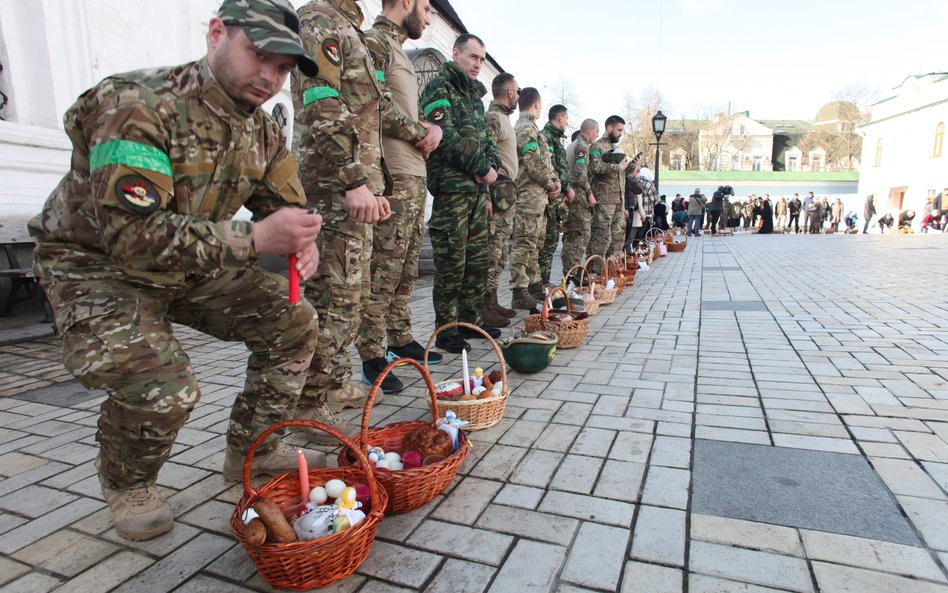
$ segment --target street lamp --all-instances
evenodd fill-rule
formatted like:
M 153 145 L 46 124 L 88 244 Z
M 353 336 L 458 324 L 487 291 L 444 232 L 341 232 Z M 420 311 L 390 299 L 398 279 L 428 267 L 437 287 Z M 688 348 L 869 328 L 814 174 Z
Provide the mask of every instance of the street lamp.
M 656 155 L 655 160 L 654 183 L 656 195 L 657 197 L 659 190 L 659 168 L 661 137 L 664 133 L 667 118 L 660 109 L 652 119 L 652 128 L 653 132 L 656 136 Z

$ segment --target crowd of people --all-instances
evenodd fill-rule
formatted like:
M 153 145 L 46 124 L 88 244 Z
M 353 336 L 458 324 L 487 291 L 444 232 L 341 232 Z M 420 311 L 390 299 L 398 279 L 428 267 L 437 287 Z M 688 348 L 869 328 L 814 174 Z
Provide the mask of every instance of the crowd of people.
M 723 231 L 752 230 L 762 235 L 775 232 L 800 234 L 839 233 L 856 234 L 860 232 L 859 221 L 863 221 L 861 233 L 867 234 L 872 223 L 884 234 L 886 230 L 902 232 L 915 232 L 913 226 L 916 216 L 915 210 L 902 210 L 895 216 L 889 212 L 878 216 L 874 195 L 867 196 L 861 217 L 855 210 L 845 211 L 842 201 L 838 196 L 831 203 L 828 197 L 817 198 L 811 191 L 801 200 L 797 192 L 789 200 L 783 195 L 774 203 L 768 193 L 761 196 L 752 194 L 745 199 L 734 198 L 733 188 L 721 185 L 713 194 L 710 200 L 698 188 L 687 198 L 678 193 L 672 201 L 671 226 L 686 229 L 689 236 L 699 236 L 705 231 L 713 235 Z M 942 207 L 942 196 L 948 192 L 948 187 L 944 192 L 928 198 L 925 208 L 925 214 L 920 222 L 919 231 L 939 230 L 947 231 L 948 211 Z M 656 207 L 655 225 L 668 229 L 668 222 Z M 663 207 L 666 198 L 663 194 L 659 199 Z

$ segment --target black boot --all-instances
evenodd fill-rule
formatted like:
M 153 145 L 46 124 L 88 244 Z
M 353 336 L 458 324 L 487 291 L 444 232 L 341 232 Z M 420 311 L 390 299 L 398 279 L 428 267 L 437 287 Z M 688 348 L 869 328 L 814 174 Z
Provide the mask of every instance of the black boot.
M 373 385 L 377 378 L 389 363 L 386 358 L 380 357 L 363 362 L 363 383 L 369 385 Z M 388 394 L 398 393 L 404 389 L 403 383 L 391 372 L 383 379 L 381 386 L 383 393 Z
M 529 285 L 527 289 L 531 297 L 532 297 L 541 303 L 546 299 L 546 293 L 544 289 L 544 285 L 542 282 L 538 282 Z

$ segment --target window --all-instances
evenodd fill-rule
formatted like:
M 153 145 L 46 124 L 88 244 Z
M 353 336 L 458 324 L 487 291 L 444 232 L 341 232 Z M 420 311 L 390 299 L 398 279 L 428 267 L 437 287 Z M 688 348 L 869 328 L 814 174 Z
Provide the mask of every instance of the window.
M 874 167 L 880 167 L 881 165 L 882 154 L 883 146 L 883 141 L 880 137 L 877 141 L 876 146 L 875 154 Z
M 799 161 L 797 156 L 788 156 L 787 169 L 789 171 L 799 171 Z
M 762 171 L 762 157 L 760 156 L 755 156 L 754 158 L 753 156 L 753 161 L 752 170 L 755 171 Z
M 944 135 L 944 122 L 939 122 L 936 127 L 935 133 L 933 153 L 931 158 L 937 158 L 942 155 L 942 151 Z

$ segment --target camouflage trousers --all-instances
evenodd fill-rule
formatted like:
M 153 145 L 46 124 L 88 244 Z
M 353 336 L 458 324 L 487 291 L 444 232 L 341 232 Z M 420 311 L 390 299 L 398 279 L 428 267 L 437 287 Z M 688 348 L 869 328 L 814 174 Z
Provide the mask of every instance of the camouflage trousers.
M 496 291 L 499 287 L 501 275 L 507 263 L 509 252 L 509 243 L 513 230 L 514 220 L 516 216 L 516 205 L 505 210 L 499 211 L 495 210 L 489 222 L 489 242 L 487 291 Z
M 371 287 L 367 305 L 363 309 L 361 322 L 354 341 L 363 361 L 384 357 L 386 338 L 389 347 L 401 347 L 413 342 L 409 301 L 418 276 L 418 264 L 423 238 L 424 213 L 427 193 L 425 177 L 405 175 L 394 175 L 394 195 L 389 199 L 392 213 L 390 218 L 375 225 L 373 229 L 373 247 L 371 261 Z
M 449 322 L 460 321 L 478 325 L 483 322 L 481 315 L 482 302 L 486 287 L 487 274 L 488 222 L 486 210 L 487 192 L 481 191 L 476 193 L 447 194 L 435 196 L 429 226 L 435 270 L 433 290 L 433 302 L 437 328 Z
M 100 443 L 99 470 L 102 485 L 113 490 L 154 483 L 162 465 L 171 453 L 177 434 L 200 397 L 200 388 L 189 358 L 173 335 L 171 322 L 187 325 L 224 341 L 242 341 L 250 351 L 244 387 L 232 406 L 227 434 L 227 447 L 245 454 L 254 438 L 268 427 L 284 419 L 294 407 L 302 389 L 317 335 L 316 313 L 308 303 L 289 305 L 287 280 L 252 266 L 200 277 L 179 290 L 140 288 L 119 280 L 57 280 L 43 283 L 56 312 L 57 323 L 63 338 L 65 367 L 87 388 L 105 390 L 109 398 L 101 405 L 96 440 Z M 265 453 L 272 445 L 260 448 Z
M 351 380 L 352 362 L 349 347 L 353 342 L 361 314 L 368 302 L 370 288 L 373 227 L 350 218 L 344 206 L 342 194 L 330 197 L 310 198 L 310 205 L 316 207 L 323 217 L 323 227 L 317 238 L 320 260 L 317 273 L 305 283 L 305 296 L 319 314 L 319 335 L 306 381 L 299 404 L 299 408 L 308 408 L 326 400 L 328 392 L 346 385 Z
M 514 235 L 514 243 L 511 251 L 510 280 L 511 289 L 524 288 L 541 281 L 539 263 L 539 249 L 546 230 L 545 218 L 543 210 L 532 212 L 519 208 L 517 214 Z
M 625 222 L 623 205 L 619 203 L 601 204 L 595 206 L 592 219 L 590 240 L 588 250 L 589 255 L 595 254 L 605 257 L 621 249 L 624 241 Z M 593 261 L 590 272 L 597 273 L 602 264 Z
M 564 274 L 577 265 L 581 265 L 584 261 L 584 256 L 590 241 L 592 217 L 592 211 L 585 197 L 577 195 L 575 199 L 569 204 L 569 211 L 563 237 L 563 248 L 561 254 L 561 258 Z
M 552 207 L 548 207 L 544 213 L 545 227 L 542 234 L 543 240 L 541 246 L 539 256 L 539 262 L 540 278 L 545 285 L 549 283 L 552 270 L 552 263 L 554 254 L 559 242 L 560 237 L 559 228 L 559 218 L 555 212 L 551 212 Z

